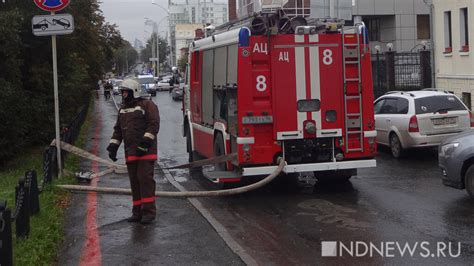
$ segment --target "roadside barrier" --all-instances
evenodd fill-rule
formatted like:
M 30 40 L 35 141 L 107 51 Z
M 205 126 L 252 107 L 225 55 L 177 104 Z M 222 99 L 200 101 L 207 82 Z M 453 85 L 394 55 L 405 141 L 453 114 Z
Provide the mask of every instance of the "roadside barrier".
M 11 217 L 11 210 L 7 208 L 7 201 L 0 201 L 0 265 L 5 265 L 5 266 L 13 264 L 12 245 L 12 238 Z
M 39 196 L 39 192 L 37 179 L 37 175 L 35 171 L 27 171 L 24 176 L 19 178 L 18 184 L 15 188 L 15 206 L 13 213 L 7 206 L 7 202 L 3 200 L 0 200 L 0 265 L 12 265 L 12 226 L 12 222 L 15 222 L 15 232 L 17 239 L 24 239 L 28 238 L 30 231 L 30 219 L 31 215 L 39 214 L 40 209 Z
M 40 186 L 40 191 L 42 191 L 47 183 L 50 183 L 58 174 L 57 153 L 56 149 L 53 145 L 49 145 L 45 150 L 43 154 L 43 177 L 42 182 Z M 70 124 L 62 129 L 60 139 L 67 143 L 73 143 L 79 137 L 81 127 L 84 122 L 86 118 L 89 106 L 89 102 L 86 103 Z M 67 152 L 63 152 L 61 156 L 62 156 L 62 162 L 64 163 Z M 63 169 L 64 165 L 61 166 Z
M 12 225 L 13 221 L 15 224 L 15 232 L 17 239 L 28 239 L 30 232 L 30 216 L 40 213 L 40 205 L 39 196 L 58 173 L 56 147 L 50 146 L 43 151 L 43 177 L 39 185 L 38 180 L 37 172 L 33 170 L 26 172 L 24 176 L 19 178 L 18 183 L 15 188 L 15 203 L 13 211 L 7 207 L 7 202 L 0 199 L 0 266 L 6 266 L 13 265 Z M 73 143 L 79 135 L 81 126 L 85 120 L 89 105 L 87 102 L 83 107 L 79 113 L 67 127 L 64 127 L 61 133 L 61 140 L 67 143 Z M 66 156 L 67 152 L 62 155 Z

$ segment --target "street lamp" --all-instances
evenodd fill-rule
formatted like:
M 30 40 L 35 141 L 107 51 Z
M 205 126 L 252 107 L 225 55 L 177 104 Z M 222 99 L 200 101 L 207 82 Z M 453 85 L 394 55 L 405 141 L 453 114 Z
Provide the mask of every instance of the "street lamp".
M 166 8 L 161 5 L 156 3 L 155 0 L 152 0 L 152 5 L 156 6 L 160 8 L 166 12 L 168 19 L 168 25 L 170 34 L 168 39 L 170 48 L 170 59 L 171 65 L 174 65 L 173 56 L 173 45 L 171 37 L 172 26 L 171 23 L 171 15 L 169 9 Z M 170 2 L 167 4 L 170 5 Z
M 162 21 L 163 22 L 167 17 L 168 19 L 168 16 L 163 18 L 158 22 L 157 27 L 157 34 L 156 32 L 157 44 L 156 50 L 157 58 L 157 77 L 158 75 L 160 70 L 160 66 L 159 49 L 159 27 Z
M 155 74 L 156 75 L 158 71 L 157 71 L 155 67 L 156 63 L 156 54 L 158 50 L 158 45 L 157 43 L 158 41 L 154 39 L 158 37 L 153 35 L 156 33 L 157 35 L 157 23 L 153 20 L 150 19 L 146 17 L 144 17 L 145 21 L 145 25 L 153 25 L 152 44 L 152 48 L 151 46 L 152 52 L 152 62 L 154 62 L 153 65 L 153 70 Z

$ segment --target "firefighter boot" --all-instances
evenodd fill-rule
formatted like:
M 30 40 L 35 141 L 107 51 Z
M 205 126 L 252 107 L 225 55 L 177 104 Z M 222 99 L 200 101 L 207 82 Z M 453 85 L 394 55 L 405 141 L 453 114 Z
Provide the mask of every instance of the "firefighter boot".
M 151 216 L 150 215 L 146 216 L 143 216 L 143 217 L 140 222 L 142 224 L 149 224 L 153 222 L 155 220 L 155 216 Z
M 156 215 L 156 207 L 155 202 L 149 202 L 151 203 L 146 203 L 142 204 L 142 216 L 141 223 L 144 224 L 148 224 L 152 223 L 155 219 Z
M 127 222 L 134 223 L 140 222 L 142 219 L 141 210 L 141 206 L 139 205 L 135 206 L 133 206 L 132 213 L 132 217 L 131 215 L 128 219 L 127 217 Z

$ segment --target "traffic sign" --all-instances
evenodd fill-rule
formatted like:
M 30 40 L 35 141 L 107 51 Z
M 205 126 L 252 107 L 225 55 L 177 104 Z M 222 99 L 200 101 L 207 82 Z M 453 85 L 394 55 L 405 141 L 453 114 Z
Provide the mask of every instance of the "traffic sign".
M 70 2 L 70 0 L 34 0 L 35 4 L 41 9 L 45 11 L 52 12 L 56 12 L 61 10 L 68 6 Z
M 63 35 L 72 33 L 74 30 L 74 21 L 72 15 L 68 14 L 57 14 L 55 15 L 44 15 L 34 16 L 32 20 L 32 26 L 33 34 L 36 36 Z

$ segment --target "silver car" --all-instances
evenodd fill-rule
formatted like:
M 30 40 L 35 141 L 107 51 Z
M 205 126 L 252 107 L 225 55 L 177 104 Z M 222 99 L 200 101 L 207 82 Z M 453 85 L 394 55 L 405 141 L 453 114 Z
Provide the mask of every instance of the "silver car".
M 442 172 L 442 181 L 444 185 L 460 189 L 466 189 L 469 195 L 474 198 L 474 130 L 470 130 L 444 140 L 439 146 L 438 151 L 439 166 Z
M 377 131 L 377 143 L 390 147 L 392 155 L 396 158 L 402 157 L 406 149 L 426 147 L 437 147 L 444 139 L 464 131 L 471 127 L 470 116 L 470 112 L 458 97 L 448 92 L 429 89 L 420 91 L 396 92 L 390 92 L 377 99 L 374 103 L 375 123 L 375 127 Z

